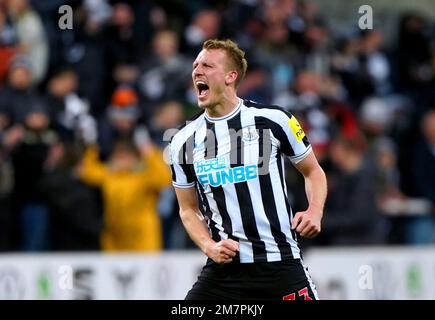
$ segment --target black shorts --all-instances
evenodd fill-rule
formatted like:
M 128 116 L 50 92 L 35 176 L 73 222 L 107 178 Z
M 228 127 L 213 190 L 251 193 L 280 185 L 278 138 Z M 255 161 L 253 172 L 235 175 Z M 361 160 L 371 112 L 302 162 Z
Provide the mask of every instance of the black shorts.
M 226 264 L 218 264 L 210 259 L 208 259 L 199 276 L 197 281 L 187 295 L 185 300 L 231 300 L 235 299 L 252 300 L 260 299 L 265 300 L 317 300 L 318 298 L 315 287 L 308 273 L 308 269 L 305 267 L 300 259 L 276 262 L 244 263 L 234 262 Z

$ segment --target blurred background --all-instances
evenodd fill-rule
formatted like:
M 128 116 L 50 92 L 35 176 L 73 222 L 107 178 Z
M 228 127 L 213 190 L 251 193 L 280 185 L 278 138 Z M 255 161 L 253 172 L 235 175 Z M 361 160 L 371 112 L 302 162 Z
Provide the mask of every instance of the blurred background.
M 205 259 L 189 239 L 182 227 L 168 169 L 161 157 L 166 144 L 163 133 L 199 112 L 191 82 L 191 65 L 204 40 L 211 38 L 229 38 L 236 41 L 247 54 L 248 72 L 239 89 L 240 97 L 283 107 L 299 119 L 328 178 L 329 190 L 321 236 L 311 241 L 300 240 L 321 296 L 325 299 L 435 299 L 435 3 L 429 0 L 410 1 L 268 0 L 122 1 L 100 0 L 0 0 L 0 299 L 183 299 Z M 287 178 L 290 200 L 294 213 L 307 207 L 302 178 L 288 163 Z M 373 12 L 373 29 L 361 30 L 358 23 L 364 13 L 358 11 L 361 5 L 370 5 Z M 59 13 L 61 5 L 71 6 L 70 28 L 62 28 L 65 10 Z M 179 275 L 180 268 L 190 275 Z

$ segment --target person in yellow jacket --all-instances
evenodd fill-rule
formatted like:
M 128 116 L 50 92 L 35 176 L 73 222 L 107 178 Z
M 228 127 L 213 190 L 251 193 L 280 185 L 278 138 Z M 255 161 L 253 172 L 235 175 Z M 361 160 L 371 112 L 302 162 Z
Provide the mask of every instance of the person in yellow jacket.
M 161 221 L 156 209 L 160 191 L 169 186 L 171 182 L 171 175 L 168 167 L 163 160 L 162 152 L 157 147 L 149 145 L 138 148 L 132 143 L 128 141 L 117 142 L 107 163 L 101 162 L 98 155 L 98 147 L 92 146 L 87 148 L 83 157 L 80 173 L 82 179 L 87 183 L 101 188 L 104 202 L 104 217 L 105 225 L 101 240 L 103 251 L 157 251 L 163 248 Z

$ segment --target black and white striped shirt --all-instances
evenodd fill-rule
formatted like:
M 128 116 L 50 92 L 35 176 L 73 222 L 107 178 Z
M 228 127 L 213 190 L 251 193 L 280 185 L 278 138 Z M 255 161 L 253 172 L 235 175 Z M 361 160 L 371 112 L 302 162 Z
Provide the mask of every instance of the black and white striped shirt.
M 251 101 L 239 99 L 239 104 L 230 114 L 219 118 L 211 118 L 204 112 L 186 124 L 175 134 L 170 144 L 170 158 L 174 188 L 196 188 L 199 201 L 199 207 L 208 224 L 211 235 L 215 241 L 230 238 L 239 242 L 240 250 L 235 259 L 243 263 L 280 261 L 300 258 L 300 253 L 295 234 L 291 229 L 292 212 L 288 201 L 284 168 L 284 157 L 288 156 L 293 163 L 297 163 L 310 153 L 311 147 L 302 129 L 294 116 L 277 107 L 260 105 Z

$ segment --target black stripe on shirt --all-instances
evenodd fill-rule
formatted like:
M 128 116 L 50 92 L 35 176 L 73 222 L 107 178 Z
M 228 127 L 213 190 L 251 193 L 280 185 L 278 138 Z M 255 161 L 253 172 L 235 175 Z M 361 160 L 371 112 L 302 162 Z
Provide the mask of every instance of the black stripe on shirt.
M 240 182 L 235 184 L 234 184 L 239 204 L 241 214 L 241 218 L 245 234 L 252 243 L 254 262 L 267 260 L 267 256 L 264 242 L 260 238 L 256 223 L 255 215 L 247 182 Z M 231 138 L 231 144 L 230 159 L 237 159 L 237 163 L 231 163 L 230 166 L 235 167 L 243 165 L 243 142 L 240 135 L 237 135 L 237 139 Z M 241 112 L 228 121 L 228 128 L 233 129 L 232 133 L 236 132 L 240 133 L 242 129 L 241 122 Z
M 271 228 L 271 232 L 278 246 L 281 255 L 281 259 L 288 258 L 293 258 L 290 244 L 287 241 L 285 234 L 282 232 L 279 220 L 278 213 L 273 192 L 272 182 L 270 175 L 270 170 L 268 173 L 259 175 L 259 181 L 264 210 L 267 217 L 269 221 Z M 259 157 L 263 159 L 263 149 L 264 143 L 271 143 L 270 135 L 270 131 L 261 127 L 261 124 L 256 123 L 259 133 Z M 269 161 L 266 163 L 269 164 Z
M 310 144 L 306 135 L 305 135 L 303 139 L 302 140 L 303 144 L 304 142 L 305 147 L 311 146 L 310 145 Z
M 217 140 L 214 123 L 208 122 L 210 121 L 205 120 L 206 122 L 206 134 L 204 142 L 205 150 L 204 158 L 207 160 L 210 159 L 215 158 L 217 154 Z
M 207 218 L 207 222 L 211 232 L 212 239 L 218 243 L 221 239 L 220 234 L 219 236 L 219 231 L 216 227 L 216 223 L 212 220 L 212 212 L 210 208 L 210 206 L 204 192 L 204 190 L 200 183 L 197 183 L 198 188 L 197 193 L 200 204 L 201 208 L 202 206 L 202 211 L 200 207 L 200 209 L 203 215 Z
M 176 182 L 177 181 L 176 174 L 175 170 L 173 165 L 171 163 L 170 167 L 172 174 L 172 180 Z
M 189 144 L 193 144 L 192 140 L 194 137 L 194 135 L 190 136 L 180 149 L 178 159 L 181 168 L 186 176 L 187 182 L 190 183 L 194 182 L 196 179 L 193 166 L 193 153 L 192 155 L 193 147 Z
M 230 217 L 228 213 L 226 205 L 226 201 L 224 191 L 222 186 L 215 187 L 211 186 L 212 193 L 220 214 L 222 218 L 222 226 L 227 234 L 232 235 L 232 226 Z M 211 159 L 217 157 L 218 149 L 218 144 L 216 132 L 215 128 L 215 124 L 207 121 L 207 136 L 205 144 L 206 148 L 206 159 Z M 214 137 L 214 141 L 213 144 L 210 140 Z
M 284 170 L 283 166 L 282 165 L 282 156 L 278 151 L 276 155 L 276 160 L 280 177 L 282 191 L 284 196 L 287 213 L 290 224 L 290 228 L 291 226 L 292 220 L 293 218 L 291 209 L 285 187 Z M 291 229 L 291 234 L 293 239 L 297 242 L 297 234 L 295 230 Z
M 271 129 L 273 134 L 280 142 L 280 148 L 284 154 L 288 156 L 292 156 L 296 155 L 290 143 L 286 134 L 280 125 L 269 119 L 264 117 L 255 117 L 256 121 L 257 122 L 259 126 Z

